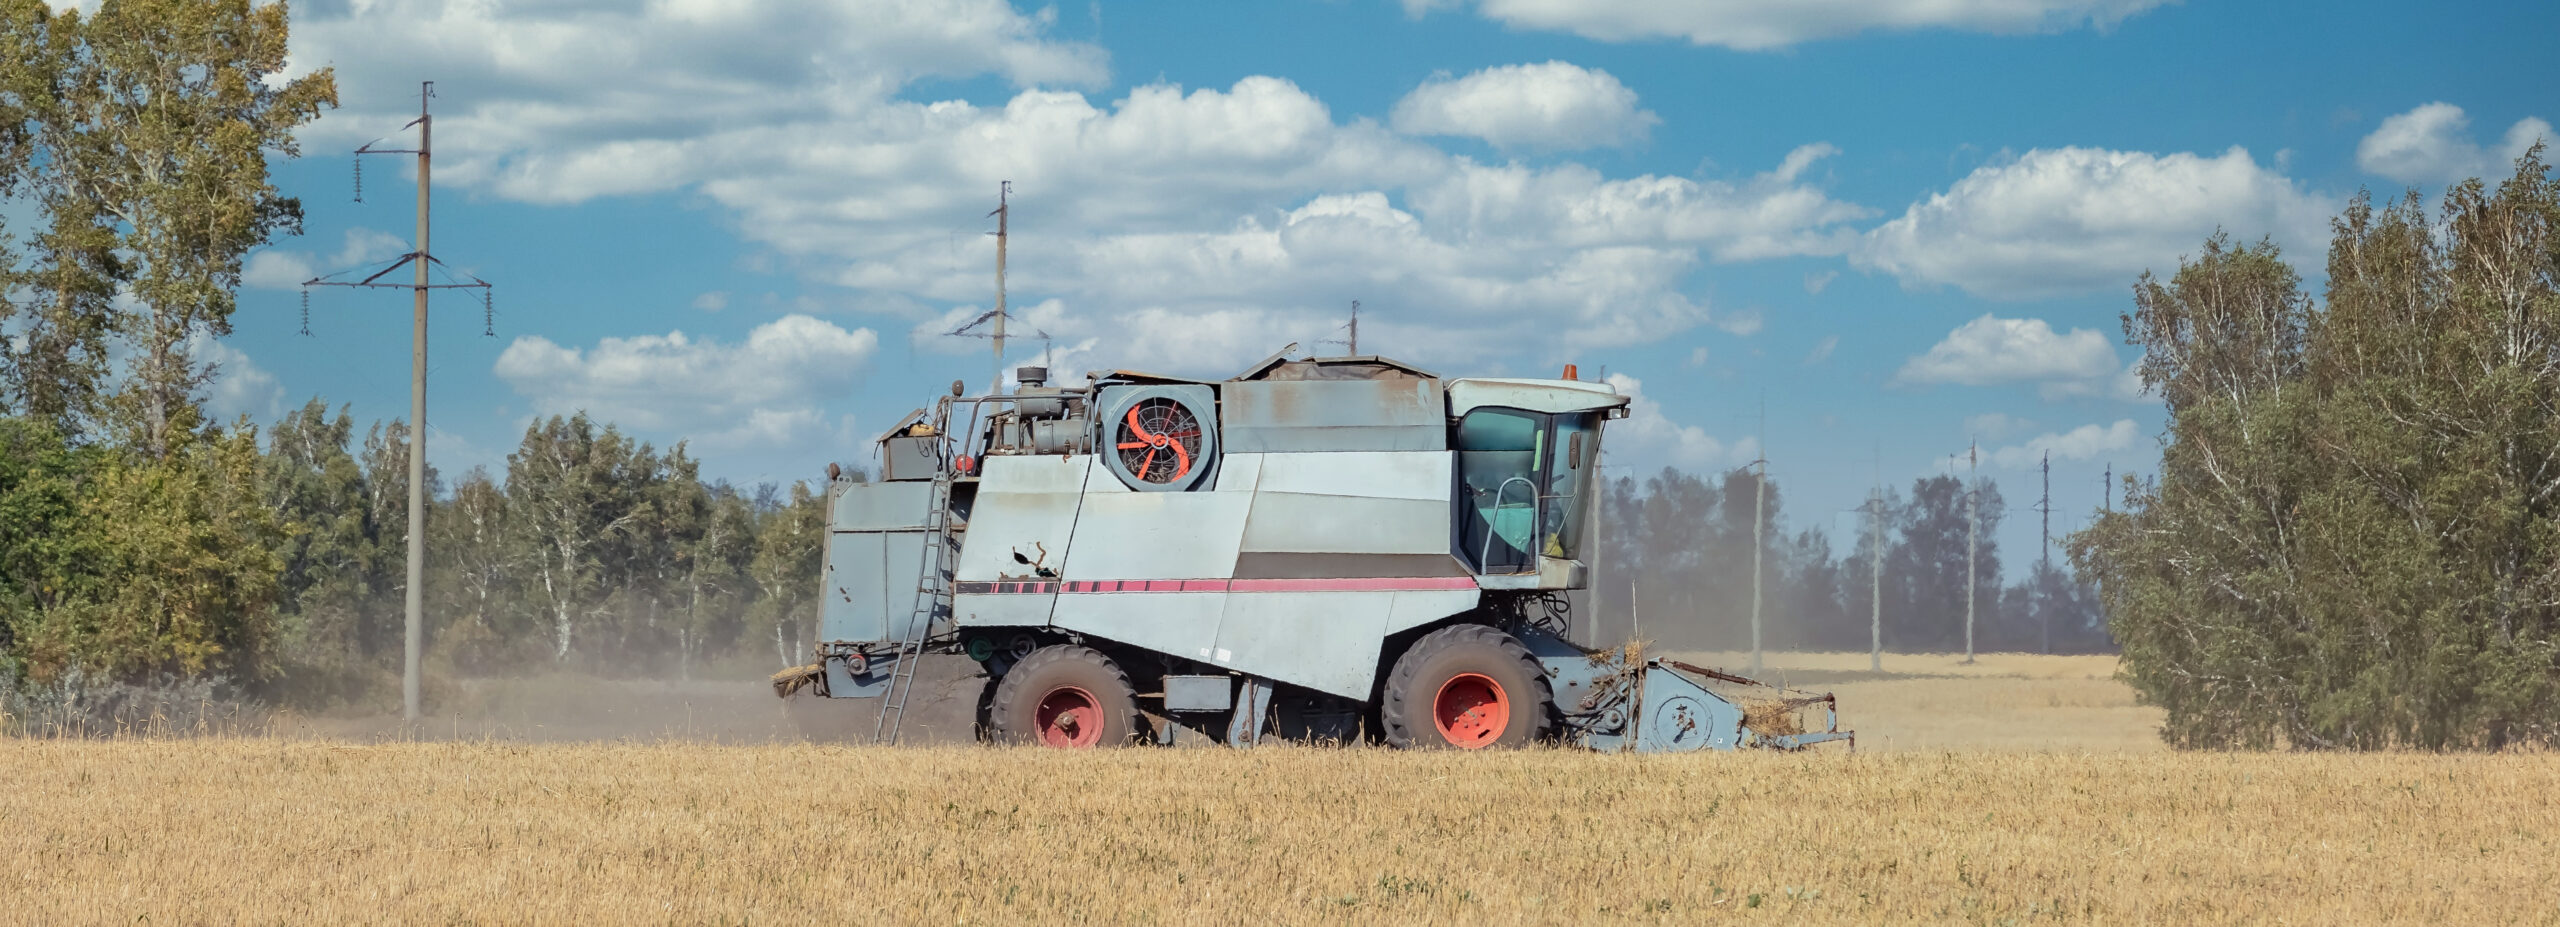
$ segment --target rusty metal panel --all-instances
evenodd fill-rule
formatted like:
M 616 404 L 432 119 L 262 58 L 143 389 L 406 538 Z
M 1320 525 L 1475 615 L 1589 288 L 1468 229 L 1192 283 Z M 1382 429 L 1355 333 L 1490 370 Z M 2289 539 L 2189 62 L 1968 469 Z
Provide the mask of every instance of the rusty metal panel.
M 1089 494 L 1076 521 L 1072 556 L 1066 559 L 1061 576 L 1068 579 L 1200 579 L 1228 577 L 1235 565 L 1248 514 L 1261 496 L 1240 492 L 1128 492 Z
M 1230 592 L 1208 663 L 1365 702 L 1369 696 L 1386 624 L 1399 591 L 1325 591 L 1317 592 Z
M 1447 448 L 1447 415 L 1439 381 L 1430 379 L 1236 381 L 1221 386 L 1221 436 L 1231 452 L 1439 451 Z
M 1178 656 L 1207 660 L 1212 657 L 1220 618 L 1229 594 L 1222 591 L 1195 592 L 1070 593 L 1059 595 L 1052 622 L 1057 627 Z
M 1463 378 L 1447 381 L 1447 415 L 1455 419 L 1478 407 L 1501 407 L 1551 413 L 1584 411 L 1625 407 L 1630 397 L 1619 396 L 1609 384 L 1586 381 L 1514 378 Z

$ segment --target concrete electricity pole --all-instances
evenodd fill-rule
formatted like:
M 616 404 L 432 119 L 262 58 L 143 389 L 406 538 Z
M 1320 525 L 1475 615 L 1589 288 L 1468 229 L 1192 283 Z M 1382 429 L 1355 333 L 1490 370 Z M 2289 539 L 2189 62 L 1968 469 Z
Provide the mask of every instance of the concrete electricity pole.
M 1004 376 L 1004 362 L 1007 312 L 1006 299 L 1006 266 L 1009 231 L 1009 202 L 1010 180 L 1000 182 L 1000 207 L 992 213 L 999 221 L 996 237 L 996 300 L 993 314 L 992 345 L 994 369 L 989 396 L 1001 395 Z
M 2040 590 L 2045 580 L 2043 575 L 2051 571 L 2050 555 L 2051 551 L 2050 524 L 2051 505 L 2050 496 L 2050 451 L 2046 450 L 2042 460 L 2042 492 L 2037 509 L 2041 517 L 2041 541 L 2039 575 L 2035 582 Z M 2040 633 L 2040 652 L 2050 654 L 2050 609 L 2047 602 L 2036 601 Z
M 1765 457 L 1765 398 L 1762 399 L 1759 440 L 1761 457 L 1753 462 L 1758 467 L 1755 482 L 1754 559 L 1751 628 L 1752 657 L 1751 662 L 1751 673 L 1756 676 L 1763 671 L 1762 613 L 1762 569 L 1764 552 L 1766 476 L 1767 461 Z
M 1872 526 L 1871 569 L 1871 671 L 1881 672 L 1881 598 L 1880 594 L 1881 558 L 1884 548 L 1884 498 L 1881 488 L 1879 451 L 1877 456 L 1875 486 L 1871 493 L 1868 507 Z
M 1965 633 L 1965 664 L 1975 663 L 1975 628 L 1978 536 L 1978 444 L 1969 444 L 1968 461 L 1969 484 L 1966 494 L 1968 527 L 1967 590 Z
M 357 149 L 356 154 L 413 154 L 417 157 L 416 249 L 360 281 L 334 281 L 320 276 L 304 282 L 307 303 L 308 286 L 334 286 L 412 289 L 413 295 L 411 405 L 409 443 L 404 629 L 403 692 L 404 718 L 414 721 L 421 717 L 420 667 L 423 642 L 423 581 L 425 509 L 427 332 L 430 290 L 442 288 L 478 288 L 487 296 L 490 284 L 473 276 L 470 282 L 431 283 L 430 267 L 442 265 L 430 252 L 431 126 L 429 102 L 434 95 L 432 80 L 421 84 L 419 117 L 409 125 L 419 129 L 419 148 L 411 150 L 376 148 L 370 143 Z M 405 285 L 377 282 L 405 263 L 413 267 L 413 283 Z

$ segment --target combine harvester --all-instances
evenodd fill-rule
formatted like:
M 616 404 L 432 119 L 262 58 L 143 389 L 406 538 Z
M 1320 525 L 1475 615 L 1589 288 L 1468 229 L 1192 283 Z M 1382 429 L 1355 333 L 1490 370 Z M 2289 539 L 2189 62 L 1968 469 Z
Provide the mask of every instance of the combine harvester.
M 1587 587 L 1594 476 L 1604 421 L 1625 417 L 1629 400 L 1607 385 L 1573 379 L 1447 378 L 1378 356 L 1288 359 L 1285 351 L 1224 382 L 1199 381 L 1120 370 L 1094 374 L 1085 388 L 1047 386 L 1044 368 L 1022 367 L 1011 395 L 951 396 L 911 413 L 879 441 L 880 481 L 831 480 L 817 662 L 775 676 L 777 694 L 881 699 L 873 739 L 895 743 L 924 653 L 961 653 L 985 667 L 979 730 L 997 742 L 1082 747 L 1173 741 L 1183 727 L 1245 747 L 1269 738 L 1380 739 L 1391 746 L 1477 748 L 1557 742 L 1606 751 L 1673 752 L 1845 742 L 1830 695 L 1792 692 L 1710 669 L 1577 643 L 1565 592 Z

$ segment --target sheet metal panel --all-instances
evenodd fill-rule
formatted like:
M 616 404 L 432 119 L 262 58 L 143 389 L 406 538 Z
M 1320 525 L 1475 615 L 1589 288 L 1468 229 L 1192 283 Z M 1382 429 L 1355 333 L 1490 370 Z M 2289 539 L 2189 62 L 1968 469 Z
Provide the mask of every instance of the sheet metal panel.
M 1391 634 L 1417 627 L 1474 609 L 1481 601 L 1480 591 L 1464 590 L 1396 591 L 1387 615 L 1383 633 Z
M 1214 488 L 1215 492 L 1254 492 L 1257 487 L 1264 455 L 1257 453 L 1227 453 L 1221 458 Z
M 1254 494 L 1251 519 L 1244 526 L 1239 552 L 1306 552 L 1447 555 L 1450 544 L 1450 505 L 1444 499 L 1420 500 L 1263 492 Z
M 1367 380 L 1242 381 L 1225 384 L 1221 389 L 1221 436 L 1229 450 L 1246 452 L 1431 451 L 1446 450 L 1447 420 L 1440 382 L 1432 379 L 1381 379 Z
M 1032 568 L 1016 563 L 1011 555 L 1018 550 L 1027 558 L 1039 559 L 1043 544 L 1048 552 L 1045 565 L 1058 570 L 1067 559 L 1077 513 L 1086 496 L 1081 491 L 1091 455 L 1061 458 L 1045 456 L 1001 456 L 988 458 L 957 566 L 956 579 L 986 581 L 1032 573 Z
M 1229 594 L 1224 592 L 1176 592 L 1172 593 L 1074 593 L 1059 595 L 1052 619 L 1054 626 L 1167 653 L 1204 660 L 1213 658 L 1219 623 Z
M 1425 500 L 1434 500 L 1446 506 L 1451 496 L 1453 454 L 1442 452 L 1360 452 L 1265 454 L 1256 491 L 1266 493 L 1292 493 Z
M 1362 701 L 1369 697 L 1381 643 L 1397 592 L 1317 592 L 1230 593 L 1207 663 Z
M 818 636 L 821 641 L 873 642 L 903 638 L 914 612 L 925 534 L 919 532 L 842 532 L 830 534 L 824 556 Z
M 1128 493 L 1088 495 L 1076 521 L 1072 555 L 1066 560 L 1061 575 L 1064 579 L 1192 579 L 1223 578 L 1231 575 L 1245 531 L 1247 516 L 1262 496 L 1249 493 L 1189 492 Z
M 954 625 L 960 627 L 1035 627 L 1049 625 L 1058 594 L 1011 593 L 1007 594 L 956 594 L 953 598 Z
M 1619 396 L 1609 384 L 1585 381 L 1516 378 L 1463 378 L 1447 381 L 1448 416 L 1457 418 L 1478 407 L 1490 406 L 1514 408 L 1538 412 L 1569 412 L 1620 407 L 1629 404 L 1629 397 Z
M 933 489 L 931 482 L 901 482 L 897 483 L 847 483 L 832 498 L 830 526 L 835 531 L 922 530 L 926 523 Z

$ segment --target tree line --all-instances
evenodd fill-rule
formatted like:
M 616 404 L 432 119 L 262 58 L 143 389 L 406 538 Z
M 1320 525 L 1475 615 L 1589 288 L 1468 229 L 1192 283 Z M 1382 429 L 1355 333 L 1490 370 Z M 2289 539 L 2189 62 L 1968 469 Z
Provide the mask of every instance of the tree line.
M 2073 538 L 2074 559 L 2100 580 L 2131 679 L 2146 699 L 2167 709 L 2166 738 L 2187 747 L 2481 748 L 2560 743 L 2560 230 L 2560 192 L 2537 144 L 2494 186 L 2475 178 L 2447 190 L 2433 216 L 2415 192 L 2381 204 L 2361 194 L 2333 221 L 2323 297 L 2315 300 L 2272 242 L 2236 245 L 2218 235 L 2166 280 L 2142 277 L 2124 331 L 2145 352 L 2141 376 L 2169 408 L 2168 438 L 2157 478 L 2128 484 L 2126 504 Z
M 2002 553 L 1995 537 L 2006 509 L 1997 482 L 1941 475 L 1918 478 L 1906 492 L 1888 490 L 1872 506 L 1853 544 L 1837 552 L 1829 535 L 1819 529 L 1785 530 L 1785 495 L 1774 478 L 1761 497 L 1758 474 L 1742 469 L 1705 477 L 1667 468 L 1649 477 L 1612 479 L 1601 502 L 1593 594 L 1585 598 L 1585 628 L 1596 622 L 1599 640 L 1615 641 L 1636 629 L 1660 646 L 1675 649 L 1747 650 L 1750 646 L 1755 544 L 1764 543 L 1759 578 L 1764 649 L 1867 651 L 1880 597 L 1882 647 L 1895 652 L 1961 652 L 1966 644 L 1968 504 L 1973 505 L 1973 605 L 1975 650 L 2067 653 L 2100 652 L 2114 649 L 2094 592 L 2063 562 L 2037 556 L 2015 584 L 2002 585 Z M 1755 538 L 1755 517 L 1766 518 L 1765 539 Z

